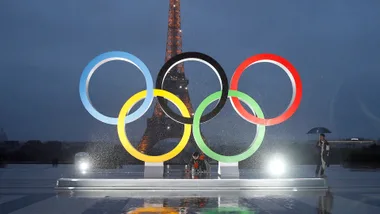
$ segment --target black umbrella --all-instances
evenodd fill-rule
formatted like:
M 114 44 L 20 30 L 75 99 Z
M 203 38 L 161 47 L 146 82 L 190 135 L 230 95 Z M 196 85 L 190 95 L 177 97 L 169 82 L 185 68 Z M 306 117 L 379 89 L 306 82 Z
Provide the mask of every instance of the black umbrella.
M 308 134 L 320 134 L 331 133 L 331 131 L 324 127 L 317 127 L 313 128 L 306 133 Z

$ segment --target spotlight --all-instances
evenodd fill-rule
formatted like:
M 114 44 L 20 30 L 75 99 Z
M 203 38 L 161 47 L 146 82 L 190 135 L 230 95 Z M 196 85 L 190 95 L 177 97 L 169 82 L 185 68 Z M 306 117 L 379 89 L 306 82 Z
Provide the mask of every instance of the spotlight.
M 87 171 L 89 168 L 89 163 L 85 162 L 83 162 L 79 163 L 79 166 L 78 166 L 81 171 Z
M 89 154 L 85 152 L 80 152 L 75 155 L 75 167 L 76 167 L 78 171 L 81 171 L 84 175 L 91 167 L 91 159 Z
M 281 175 L 285 173 L 285 167 L 286 169 L 285 162 L 283 159 L 276 155 L 273 159 L 269 161 L 268 166 L 268 170 L 270 174 L 278 176 L 279 175 Z

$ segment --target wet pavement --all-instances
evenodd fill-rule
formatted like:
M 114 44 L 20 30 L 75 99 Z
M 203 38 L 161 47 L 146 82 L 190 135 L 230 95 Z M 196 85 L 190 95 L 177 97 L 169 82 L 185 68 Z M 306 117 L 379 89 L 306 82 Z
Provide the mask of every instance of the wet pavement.
M 68 213 L 72 214 L 79 213 L 93 214 L 132 213 L 290 213 L 342 213 L 346 214 L 353 213 L 380 213 L 380 172 L 373 170 L 355 170 L 345 169 L 338 166 L 331 166 L 327 171 L 327 181 L 330 187 L 329 191 L 308 191 L 304 192 L 288 191 L 227 191 L 223 192 L 217 191 L 200 192 L 196 190 L 189 192 L 180 191 L 172 192 L 159 191 L 149 192 L 145 191 L 139 192 L 112 191 L 108 192 L 102 191 L 72 192 L 68 194 L 57 194 L 54 189 L 57 179 L 61 177 L 76 177 L 80 175 L 69 165 L 62 165 L 57 168 L 53 168 L 48 165 L 11 165 L 7 168 L 0 170 L 0 214 L 6 214 L 10 213 L 41 214 Z M 136 178 L 142 176 L 139 166 L 128 167 L 112 170 L 97 170 L 81 176 L 89 177 L 110 178 Z M 290 169 L 284 177 L 313 177 L 314 166 L 297 166 Z M 264 171 L 256 170 L 244 170 L 240 172 L 242 178 L 267 178 L 271 176 Z M 168 177 L 178 177 L 184 175 L 181 168 L 174 167 L 168 171 Z M 212 176 L 217 176 L 214 169 Z

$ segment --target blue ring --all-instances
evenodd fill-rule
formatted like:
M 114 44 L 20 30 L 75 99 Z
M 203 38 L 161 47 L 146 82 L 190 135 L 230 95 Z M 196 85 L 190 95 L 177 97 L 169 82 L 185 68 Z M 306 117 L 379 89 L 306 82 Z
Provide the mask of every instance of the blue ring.
M 84 69 L 80 79 L 79 90 L 81 100 L 85 108 L 93 117 L 102 122 L 108 124 L 113 125 L 117 125 L 118 118 L 110 117 L 106 116 L 102 114 L 94 108 L 91 102 L 88 91 L 88 86 L 91 78 L 96 69 L 103 64 L 107 62 L 117 60 L 126 61 L 134 65 L 141 71 L 145 78 L 147 90 L 147 94 L 145 99 L 141 106 L 133 113 L 128 115 L 125 119 L 125 123 L 129 123 L 134 121 L 140 118 L 149 109 L 152 102 L 154 98 L 153 93 L 153 80 L 150 72 L 146 65 L 138 58 L 135 56 L 126 52 L 117 51 L 113 51 L 104 53 L 94 58 Z

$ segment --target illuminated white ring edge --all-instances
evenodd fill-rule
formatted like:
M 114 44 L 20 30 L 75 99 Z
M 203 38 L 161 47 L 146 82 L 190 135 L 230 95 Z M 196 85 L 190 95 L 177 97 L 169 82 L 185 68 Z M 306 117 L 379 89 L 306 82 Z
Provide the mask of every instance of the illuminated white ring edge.
M 221 78 L 216 68 L 213 66 L 208 62 L 202 59 L 196 58 L 184 58 L 186 59 L 182 59 L 176 62 L 171 66 L 168 69 L 165 73 L 161 86 L 161 87 L 164 91 L 164 84 L 166 76 L 170 73 L 171 69 L 172 69 L 179 64 L 183 62 L 190 61 L 195 61 L 200 62 L 206 65 L 213 70 L 216 75 L 217 75 L 221 89 L 222 91 L 223 87 L 223 86 Z M 177 122 L 183 124 L 179 121 L 178 121 L 174 118 L 173 118 L 165 113 L 166 115 Z
M 277 62 L 277 61 L 265 59 L 266 60 L 259 60 L 247 66 L 246 69 L 255 64 L 266 62 L 269 63 L 279 66 L 281 69 L 285 71 L 288 76 L 289 80 L 290 79 L 292 86 L 292 97 L 290 102 L 289 103 L 288 107 L 284 110 L 282 114 L 287 111 L 294 101 L 295 100 L 296 90 L 295 80 L 289 69 L 281 63 Z M 257 125 L 257 124 L 250 121 L 241 115 L 241 114 L 237 109 L 232 100 L 233 99 L 229 99 L 234 109 L 238 114 L 241 117 L 248 122 Z M 234 72 L 234 74 L 233 76 L 236 74 Z M 233 79 L 233 77 L 231 78 Z
M 118 118 L 110 117 L 104 115 L 99 112 L 95 108 L 92 104 L 89 94 L 89 83 L 92 76 L 96 69 L 102 65 L 110 61 L 119 60 L 131 63 L 135 66 L 141 71 L 144 76 L 146 83 L 147 91 L 147 95 L 144 100 L 141 106 L 133 113 L 129 115 L 125 118 L 125 123 L 129 123 L 134 121 L 138 119 L 145 114 L 150 107 L 152 103 L 154 98 L 153 93 L 154 86 L 153 85 L 153 80 L 150 72 L 146 65 L 138 58 L 135 56 L 126 52 L 116 51 L 101 54 L 92 60 L 84 69 L 80 79 L 80 84 L 79 88 L 80 96 L 82 103 L 87 111 L 96 119 L 104 123 L 111 125 L 117 125 Z

